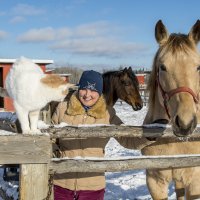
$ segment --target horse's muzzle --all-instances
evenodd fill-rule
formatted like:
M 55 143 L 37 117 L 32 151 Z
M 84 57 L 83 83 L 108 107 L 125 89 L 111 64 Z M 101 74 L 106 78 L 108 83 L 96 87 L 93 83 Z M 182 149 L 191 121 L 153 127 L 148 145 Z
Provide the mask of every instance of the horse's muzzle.
M 197 120 L 196 116 L 193 116 L 192 120 L 189 123 L 185 124 L 178 115 L 175 118 L 173 125 L 173 133 L 178 137 L 186 137 L 191 134 L 192 134 L 197 125 Z
M 142 109 L 143 105 L 143 103 L 136 102 L 136 103 L 132 105 L 133 110 L 137 111 Z

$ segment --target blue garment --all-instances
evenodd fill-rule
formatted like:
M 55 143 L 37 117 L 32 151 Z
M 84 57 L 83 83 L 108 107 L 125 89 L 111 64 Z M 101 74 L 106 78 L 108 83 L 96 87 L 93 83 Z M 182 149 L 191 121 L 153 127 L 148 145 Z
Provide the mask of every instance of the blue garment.
M 92 107 L 83 105 L 84 108 L 86 112 Z
M 89 89 L 95 91 L 99 93 L 99 95 L 101 95 L 103 90 L 103 79 L 102 75 L 98 72 L 91 70 L 87 71 L 84 71 L 81 77 L 78 85 L 79 87 L 79 89 Z

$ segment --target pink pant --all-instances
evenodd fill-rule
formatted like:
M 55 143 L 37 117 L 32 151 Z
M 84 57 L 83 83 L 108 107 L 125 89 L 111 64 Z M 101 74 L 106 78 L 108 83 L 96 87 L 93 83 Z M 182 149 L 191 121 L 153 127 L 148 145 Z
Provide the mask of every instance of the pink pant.
M 75 192 L 75 191 L 70 190 L 54 185 L 54 200 L 104 200 L 104 195 L 105 191 L 104 189 L 95 191 L 90 190 L 78 191 Z

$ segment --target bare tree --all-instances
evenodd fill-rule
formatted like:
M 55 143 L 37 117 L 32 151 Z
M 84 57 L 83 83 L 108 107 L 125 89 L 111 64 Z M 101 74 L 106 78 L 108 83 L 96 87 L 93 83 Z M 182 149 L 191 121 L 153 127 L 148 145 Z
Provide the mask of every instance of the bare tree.
M 54 72 L 57 74 L 71 74 L 69 77 L 69 82 L 76 84 L 78 83 L 81 75 L 83 71 L 82 69 L 71 67 L 59 67 L 61 68 L 56 68 Z

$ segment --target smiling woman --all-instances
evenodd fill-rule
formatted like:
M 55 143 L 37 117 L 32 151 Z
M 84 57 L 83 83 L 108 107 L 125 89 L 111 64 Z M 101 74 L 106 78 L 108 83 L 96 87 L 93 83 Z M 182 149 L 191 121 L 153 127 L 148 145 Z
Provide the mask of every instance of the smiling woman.
M 81 103 L 85 106 L 89 106 L 89 107 L 94 105 L 97 101 L 101 95 L 102 94 L 103 86 L 103 80 L 102 75 L 96 72 L 91 70 L 92 71 L 87 71 L 83 72 L 83 73 L 79 82 L 79 99 Z
M 79 90 L 75 92 L 63 102 L 58 105 L 57 109 L 52 118 L 53 123 L 56 124 L 63 122 L 67 123 L 71 125 L 90 124 L 114 124 L 118 125 L 122 123 L 120 119 L 116 116 L 114 108 L 110 107 L 108 108 L 104 99 L 102 95 L 103 85 L 103 79 L 101 74 L 95 71 L 90 70 L 88 71 L 84 71 L 80 79 L 79 84 Z M 92 173 L 74 173 L 56 174 L 54 178 L 54 199 L 57 200 L 64 199 L 62 200 L 83 199 L 96 199 L 103 200 L 104 198 L 105 178 L 104 173 Z M 109 139 L 107 138 L 89 138 L 87 139 L 60 139 L 57 142 L 57 147 L 61 155 L 58 157 L 68 157 L 70 158 L 78 156 L 87 157 L 104 157 L 104 149 Z

